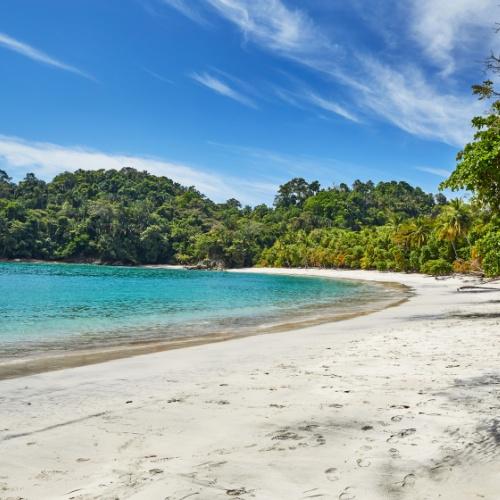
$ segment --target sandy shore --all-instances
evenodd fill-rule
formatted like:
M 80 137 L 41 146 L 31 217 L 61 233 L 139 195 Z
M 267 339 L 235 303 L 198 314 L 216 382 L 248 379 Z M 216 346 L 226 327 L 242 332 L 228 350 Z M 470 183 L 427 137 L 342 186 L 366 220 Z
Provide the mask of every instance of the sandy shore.
M 463 279 L 438 280 L 416 275 L 354 271 L 293 271 L 301 273 L 400 283 L 412 287 L 416 293 L 402 305 L 344 321 L 285 332 L 192 347 L 0 381 L 0 498 L 65 499 L 281 499 L 499 499 L 500 486 L 500 290 L 487 293 L 456 293 Z

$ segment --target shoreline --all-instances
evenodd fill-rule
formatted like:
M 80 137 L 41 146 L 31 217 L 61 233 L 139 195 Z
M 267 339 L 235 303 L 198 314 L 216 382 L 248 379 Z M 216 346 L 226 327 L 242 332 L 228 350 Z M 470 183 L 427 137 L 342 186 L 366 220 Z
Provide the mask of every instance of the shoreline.
M 412 293 L 410 288 L 393 282 L 375 281 L 383 287 L 401 292 L 401 297 L 392 297 L 379 302 L 373 300 L 356 305 L 360 309 L 343 312 L 339 309 L 336 313 L 324 314 L 313 318 L 297 317 L 288 321 L 267 326 L 263 324 L 252 327 L 248 327 L 237 333 L 227 331 L 186 337 L 175 337 L 169 340 L 140 340 L 125 342 L 110 346 L 104 345 L 87 349 L 61 350 L 54 354 L 44 352 L 29 358 L 11 358 L 6 361 L 0 360 L 0 381 L 20 377 L 84 366 L 137 356 L 238 339 L 256 335 L 264 335 L 290 331 L 298 329 L 341 321 L 345 321 L 356 317 L 370 314 L 389 307 L 395 307 L 408 300 Z M 235 273 L 259 273 L 260 268 L 248 268 L 224 271 Z M 178 267 L 167 265 L 153 265 L 149 266 L 140 266 L 148 269 L 170 269 Z M 329 278 L 338 280 L 363 281 L 346 278 Z M 320 275 L 309 275 L 299 274 L 309 277 L 323 277 Z M 294 274 L 285 272 L 276 272 L 273 274 Z
M 199 498 L 217 500 L 229 497 L 264 500 L 279 498 L 402 499 L 496 499 L 499 487 L 498 396 L 500 345 L 500 286 L 488 293 L 456 293 L 459 285 L 478 282 L 473 277 L 437 280 L 419 275 L 359 271 L 263 270 L 270 273 L 320 274 L 331 277 L 399 282 L 414 289 L 414 295 L 401 305 L 339 322 L 162 352 L 0 381 L 0 486 L 5 497 L 86 500 L 90 498 Z

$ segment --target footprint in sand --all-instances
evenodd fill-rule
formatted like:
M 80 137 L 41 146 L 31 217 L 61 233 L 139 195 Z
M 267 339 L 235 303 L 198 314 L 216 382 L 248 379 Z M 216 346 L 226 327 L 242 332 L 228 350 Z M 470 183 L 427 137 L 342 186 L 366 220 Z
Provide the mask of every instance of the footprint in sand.
M 414 428 L 407 428 L 409 429 L 404 429 L 397 433 L 390 436 L 387 440 L 387 442 L 396 441 L 400 439 L 405 438 L 416 433 L 416 429 Z
M 339 500 L 355 500 L 356 498 L 352 487 L 346 487 L 339 495 Z
M 249 493 L 249 492 L 246 488 L 242 487 L 244 488 L 240 488 L 230 489 L 226 490 L 226 495 L 235 497 L 241 495 Z
M 57 470 L 42 470 L 40 473 L 35 476 L 38 479 L 47 480 L 56 475 L 63 475 L 67 473 L 67 471 Z
M 286 429 L 282 429 L 282 430 L 277 431 L 277 433 L 273 435 L 272 440 L 298 440 L 303 439 L 303 437 L 298 435 L 298 434 L 293 432 Z
M 328 480 L 332 482 L 334 482 L 340 479 L 339 475 L 337 473 L 337 468 L 332 467 L 325 470 L 325 474 Z
M 409 474 L 407 474 L 403 479 L 402 483 L 402 487 L 413 487 L 415 484 L 416 478 L 415 474 L 411 473 Z
M 371 462 L 369 460 L 361 458 L 358 458 L 356 461 L 356 462 L 359 468 L 360 467 L 365 468 L 370 466 L 371 464 Z
M 161 474 L 165 471 L 163 469 L 157 468 L 153 468 L 149 470 L 149 473 L 153 475 Z
M 414 487 L 416 480 L 416 475 L 412 473 L 408 473 L 401 481 L 394 483 L 395 486 L 399 488 L 410 488 Z
M 316 440 L 316 444 L 317 446 L 321 446 L 326 444 L 326 440 L 323 435 L 319 434 L 315 434 L 314 436 Z

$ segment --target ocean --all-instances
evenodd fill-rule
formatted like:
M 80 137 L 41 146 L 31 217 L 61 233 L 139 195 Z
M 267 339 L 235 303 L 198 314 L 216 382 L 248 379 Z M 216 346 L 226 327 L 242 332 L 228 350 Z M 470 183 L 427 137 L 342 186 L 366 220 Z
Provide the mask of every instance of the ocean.
M 222 335 L 235 336 L 269 332 L 295 325 L 315 323 L 334 319 L 338 316 L 362 312 L 377 303 L 394 301 L 398 292 L 377 284 L 324 278 L 209 271 L 192 271 L 181 269 L 126 267 L 79 264 L 0 262 L 0 361 L 56 354 L 63 352 L 154 342 L 168 342 L 174 340 Z

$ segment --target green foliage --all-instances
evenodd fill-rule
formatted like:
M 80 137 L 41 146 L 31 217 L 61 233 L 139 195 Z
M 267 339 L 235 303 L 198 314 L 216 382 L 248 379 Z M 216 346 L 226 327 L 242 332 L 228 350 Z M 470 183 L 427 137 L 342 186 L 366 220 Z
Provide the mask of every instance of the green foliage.
M 352 189 L 344 184 L 322 191 L 315 195 L 308 198 L 304 205 L 305 210 L 314 214 L 321 222 L 321 226 L 329 225 L 357 230 L 366 225 L 383 225 L 393 218 L 405 219 L 405 218 L 431 214 L 435 206 L 434 197 L 430 194 L 426 194 L 419 188 L 414 188 L 405 182 L 381 182 L 376 185 L 370 181 L 365 183 L 358 180 L 353 183 Z
M 313 181 L 312 183 L 308 183 L 302 178 L 295 178 L 280 186 L 277 194 L 275 198 L 275 207 L 287 208 L 293 206 L 301 207 L 307 199 L 317 193 L 320 189 L 320 185 L 318 181 Z
M 173 263 L 190 264 L 207 261 L 221 266 L 236 267 L 259 265 L 293 267 L 309 266 L 428 272 L 432 274 L 450 272 L 454 261 L 457 269 L 470 269 L 472 261 L 480 263 L 483 258 L 485 271 L 491 274 L 498 273 L 498 226 L 489 212 L 456 200 L 449 202 L 442 195 L 434 197 L 404 182 L 382 182 L 378 183 L 355 181 L 351 187 L 344 184 L 326 189 L 302 179 L 294 179 L 280 187 L 274 208 L 264 205 L 243 208 L 235 198 L 217 205 L 194 189 L 183 187 L 164 177 L 157 177 L 128 167 L 118 171 L 91 170 L 60 174 L 47 184 L 31 174 L 15 185 L 5 172 L 0 171 L 0 258 L 30 258 L 118 263 Z
M 482 263 L 485 274 L 489 276 L 500 276 L 500 227 L 492 228 L 488 231 L 487 231 L 481 239 L 477 243 L 477 248 L 482 258 Z
M 467 144 L 457 157 L 458 163 L 456 169 L 442 185 L 446 188 L 456 189 L 466 189 L 474 192 L 478 200 L 496 212 L 500 212 L 500 100 L 492 104 L 492 112 L 487 116 L 475 117 L 472 121 L 473 126 L 477 129 L 473 142 Z
M 457 199 L 452 201 L 449 205 L 443 207 L 436 221 L 436 225 L 437 235 L 439 239 L 449 242 L 453 249 L 455 258 L 458 259 L 459 257 L 456 246 L 457 242 L 467 237 L 469 231 L 472 223 L 471 208 L 462 201 Z
M 451 274 L 452 270 L 452 264 L 445 260 L 441 258 L 434 260 L 430 260 L 424 263 L 421 267 L 421 272 L 427 274 L 439 276 L 443 275 L 447 275 Z
M 340 228 L 321 228 L 308 232 L 298 232 L 290 231 L 278 238 L 272 247 L 263 251 L 260 265 L 286 267 L 301 266 L 374 269 L 381 271 L 423 272 L 436 275 L 452 273 L 454 267 L 459 271 L 477 270 L 483 257 L 485 261 L 485 271 L 490 274 L 495 274 L 494 267 L 490 262 L 498 262 L 499 252 L 488 232 L 484 225 L 484 218 L 489 218 L 487 213 L 474 213 L 471 207 L 460 201 L 454 200 L 448 204 L 440 206 L 432 216 L 428 216 L 405 219 L 401 222 L 395 221 L 379 226 L 365 226 L 357 231 Z M 498 230 L 498 225 L 490 221 L 489 226 Z M 480 243 L 481 241 L 488 242 L 490 246 Z

